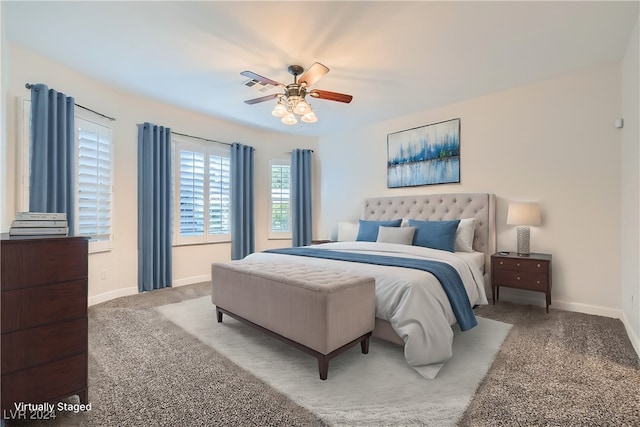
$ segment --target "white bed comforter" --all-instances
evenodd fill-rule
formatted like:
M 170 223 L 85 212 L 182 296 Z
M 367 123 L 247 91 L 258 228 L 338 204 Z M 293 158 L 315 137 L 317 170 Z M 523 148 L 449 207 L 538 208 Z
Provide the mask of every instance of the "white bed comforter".
M 318 267 L 345 271 L 376 278 L 376 317 L 389 321 L 394 330 L 405 341 L 404 352 L 408 364 L 413 367 L 425 378 L 435 378 L 443 363 L 452 356 L 453 326 L 457 322 L 447 297 L 437 278 L 430 273 L 409 268 L 393 267 L 281 254 L 260 252 L 248 256 L 244 259 L 251 262 L 268 262 L 273 261 L 293 263 L 301 263 Z M 457 270 L 464 284 L 471 305 L 487 304 L 483 276 L 477 266 L 467 258 L 460 257 L 454 253 L 415 246 L 384 243 L 362 242 L 339 242 L 312 246 L 316 249 L 326 249 L 400 257 L 431 259 L 448 263 Z

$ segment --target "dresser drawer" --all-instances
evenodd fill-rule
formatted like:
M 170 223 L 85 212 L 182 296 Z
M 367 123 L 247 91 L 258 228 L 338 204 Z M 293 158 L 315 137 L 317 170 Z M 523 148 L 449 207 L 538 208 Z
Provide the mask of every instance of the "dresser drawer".
M 546 291 L 548 284 L 548 276 L 545 271 L 536 272 L 522 271 L 508 270 L 496 268 L 493 273 L 493 283 L 498 286 L 506 286 L 527 289 L 531 290 Z
M 14 332 L 1 334 L 1 346 L 3 350 L 1 362 L 2 375 L 60 359 L 73 355 L 86 352 L 88 347 L 87 317 L 79 319 L 55 323 L 50 325 L 26 329 Z
M 76 356 L 2 376 L 1 388 L 2 392 L 2 401 L 1 406 L 3 410 L 13 409 L 14 402 L 37 403 L 54 400 L 78 393 L 87 387 L 87 353 Z
M 59 283 L 52 285 L 45 285 L 2 292 L 1 299 L 1 329 L 3 333 L 71 319 L 87 317 L 87 279 L 68 282 Z
M 21 288 L 46 283 L 52 283 L 86 278 L 88 273 L 87 238 L 59 238 L 57 239 L 33 240 L 3 240 L 1 244 L 2 254 L 0 268 L 0 284 L 2 290 L 7 290 Z
M 546 272 L 548 267 L 548 262 L 536 260 L 520 259 L 501 258 L 494 260 L 494 270 L 512 270 L 524 272 Z

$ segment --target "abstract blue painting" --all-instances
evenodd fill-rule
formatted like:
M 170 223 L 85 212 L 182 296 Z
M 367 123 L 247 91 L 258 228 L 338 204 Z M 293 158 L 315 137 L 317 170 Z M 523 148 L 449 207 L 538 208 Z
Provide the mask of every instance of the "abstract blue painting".
M 387 164 L 388 188 L 449 183 L 460 183 L 460 118 L 388 134 L 387 141 L 388 160 Z

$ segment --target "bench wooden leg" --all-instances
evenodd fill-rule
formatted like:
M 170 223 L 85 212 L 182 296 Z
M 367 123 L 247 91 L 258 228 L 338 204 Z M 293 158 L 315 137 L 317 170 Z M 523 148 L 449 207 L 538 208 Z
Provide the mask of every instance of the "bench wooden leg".
M 329 359 L 329 357 L 325 356 L 318 356 L 318 361 L 319 375 L 321 380 L 326 380 L 328 375 Z
M 363 354 L 368 354 L 369 350 L 369 336 L 368 336 L 361 341 L 361 350 Z

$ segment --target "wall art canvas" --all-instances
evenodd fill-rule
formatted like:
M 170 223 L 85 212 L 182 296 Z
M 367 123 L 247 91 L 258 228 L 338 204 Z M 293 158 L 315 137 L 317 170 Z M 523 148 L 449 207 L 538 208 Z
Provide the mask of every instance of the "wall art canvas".
M 387 136 L 387 144 L 388 160 L 387 164 L 388 188 L 451 183 L 460 183 L 460 118 L 446 121 L 393 133 Z

